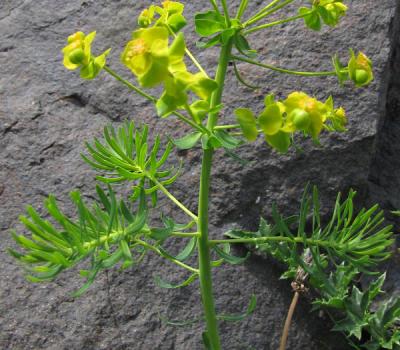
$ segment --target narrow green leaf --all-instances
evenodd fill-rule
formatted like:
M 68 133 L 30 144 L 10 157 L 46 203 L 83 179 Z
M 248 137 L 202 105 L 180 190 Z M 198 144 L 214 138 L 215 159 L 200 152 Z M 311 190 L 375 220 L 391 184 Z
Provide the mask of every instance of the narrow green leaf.
M 255 295 L 252 295 L 249 303 L 245 312 L 241 314 L 225 315 L 217 315 L 217 319 L 225 321 L 234 322 L 240 321 L 247 317 L 253 313 L 256 307 L 257 301 Z
M 110 212 L 111 206 L 111 204 L 107 196 L 104 192 L 100 186 L 96 185 L 96 191 L 98 195 L 100 200 L 104 207 L 108 212 Z
M 161 277 L 157 276 L 154 279 L 156 285 L 161 288 L 171 289 L 175 289 L 187 286 L 197 279 L 198 275 L 199 274 L 195 273 L 191 275 L 191 276 L 181 283 L 177 284 L 172 284 L 162 279 Z
M 101 262 L 100 266 L 105 269 L 111 268 L 112 267 L 118 263 L 124 256 L 124 253 L 120 247 L 107 258 L 101 261 Z
M 82 295 L 93 283 L 100 269 L 100 267 L 96 267 L 92 272 L 91 270 L 91 274 L 87 279 L 86 283 L 71 295 L 74 297 L 78 297 Z
M 197 245 L 197 238 L 193 236 L 185 247 L 179 254 L 175 256 L 175 259 L 180 261 L 184 261 L 190 257 L 193 253 L 194 252 Z
M 226 131 L 220 130 L 219 130 L 214 133 L 214 134 L 216 138 L 223 147 L 227 149 L 233 149 L 237 148 L 240 144 L 241 143 L 240 140 L 230 135 Z
M 119 242 L 119 246 L 122 253 L 122 255 L 125 259 L 132 260 L 132 254 L 130 250 L 129 246 L 126 240 L 125 241 L 124 239 Z
M 238 257 L 231 255 L 218 247 L 218 246 L 215 245 L 213 248 L 218 255 L 222 258 L 228 263 L 234 265 L 240 264 L 247 260 L 250 255 L 250 252 L 246 252 L 248 253 L 243 257 Z

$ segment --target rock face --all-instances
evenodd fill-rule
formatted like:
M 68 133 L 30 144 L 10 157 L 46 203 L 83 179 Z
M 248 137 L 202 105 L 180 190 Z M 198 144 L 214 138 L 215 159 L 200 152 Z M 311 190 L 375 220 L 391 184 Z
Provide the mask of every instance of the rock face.
M 165 120 L 157 118 L 153 107 L 104 74 L 88 83 L 62 67 L 60 51 L 68 34 L 78 30 L 99 32 L 94 45 L 96 52 L 112 46 L 111 65 L 129 79 L 133 77 L 119 64 L 119 54 L 135 26 L 136 16 L 149 3 L 144 1 L 44 0 L 2 0 L 0 7 L 0 209 L 1 254 L 0 287 L 0 349 L 201 349 L 202 323 L 175 329 L 162 322 L 159 315 L 171 319 L 194 319 L 201 313 L 198 283 L 177 291 L 162 290 L 154 286 L 152 276 L 161 275 L 178 282 L 185 275 L 153 256 L 148 256 L 142 265 L 123 272 L 113 270 L 100 276 L 88 292 L 77 300 L 68 296 L 82 284 L 74 270 L 64 273 L 53 283 L 33 285 L 23 280 L 22 271 L 6 253 L 6 248 L 13 245 L 9 233 L 10 228 L 21 229 L 17 219 L 28 203 L 41 209 L 43 198 L 50 193 L 56 193 L 66 211 L 73 212 L 67 193 L 77 187 L 89 198 L 94 191 L 94 172 L 80 160 L 79 154 L 84 151 L 84 142 L 100 135 L 103 126 L 110 122 L 117 125 L 124 119 L 145 122 L 162 135 L 181 136 L 187 129 L 172 118 Z M 304 152 L 279 156 L 260 141 L 242 148 L 238 154 L 251 161 L 247 168 L 218 152 L 214 162 L 211 207 L 212 233 L 216 236 L 234 224 L 254 229 L 260 215 L 268 217 L 273 201 L 287 214 L 296 213 L 301 192 L 308 180 L 320 187 L 324 213 L 328 213 L 337 191 L 345 191 L 352 187 L 359 190 L 359 204 L 380 201 L 387 210 L 400 206 L 399 180 L 400 112 L 399 24 L 395 0 L 366 0 L 349 2 L 349 13 L 338 28 L 315 33 L 305 30 L 302 21 L 286 24 L 252 36 L 251 42 L 262 60 L 280 66 L 305 69 L 330 69 L 330 57 L 337 52 L 346 60 L 348 47 L 362 50 L 374 60 L 376 80 L 368 89 L 355 90 L 351 87 L 339 87 L 335 78 L 295 78 L 266 71 L 244 64 L 238 65 L 243 75 L 261 88 L 255 92 L 239 85 L 230 70 L 224 97 L 224 121 L 231 122 L 232 109 L 241 106 L 261 109 L 263 96 L 271 91 L 281 98 L 298 88 L 322 99 L 332 94 L 336 102 L 346 108 L 350 121 L 348 133 L 327 135 L 322 138 L 323 147 L 317 148 L 307 142 L 303 143 Z M 259 303 L 256 313 L 241 323 L 220 324 L 224 349 L 277 349 L 282 325 L 291 297 L 290 284 L 278 280 L 281 271 L 272 262 L 253 256 L 243 266 L 218 268 L 214 275 L 217 309 L 225 313 L 243 311 L 252 293 L 257 295 Z M 289 349 L 347 349 L 346 342 L 339 334 L 330 333 L 331 322 L 309 312 L 310 305 L 304 300 L 296 312 L 289 343 Z M 196 188 L 199 177 L 200 150 L 176 153 L 185 161 L 185 173 L 170 190 L 187 205 L 196 211 Z M 217 60 L 217 51 L 198 52 L 199 59 L 211 73 Z M 187 18 L 209 6 L 207 1 L 186 2 Z M 194 51 L 196 38 L 190 25 L 187 29 L 187 42 Z M 170 216 L 174 208 L 163 199 L 161 207 Z M 248 12 L 260 5 L 262 1 L 253 1 Z M 392 273 L 393 290 L 398 287 Z

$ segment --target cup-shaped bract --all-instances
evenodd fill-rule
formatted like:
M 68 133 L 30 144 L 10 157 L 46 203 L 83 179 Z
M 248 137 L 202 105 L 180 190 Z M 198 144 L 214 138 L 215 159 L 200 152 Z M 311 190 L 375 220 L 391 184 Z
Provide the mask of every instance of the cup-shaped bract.
M 83 79 L 94 79 L 104 67 L 106 63 L 106 58 L 110 51 L 110 49 L 107 50 L 99 56 L 96 57 L 91 54 L 91 45 L 96 35 L 95 31 L 87 35 L 80 31 L 73 34 L 68 37 L 68 44 L 61 50 L 64 55 L 63 63 L 66 68 L 70 70 L 74 70 L 78 68 L 81 68 L 80 74 Z
M 350 53 L 351 57 L 348 65 L 349 75 L 350 79 L 354 82 L 357 87 L 361 87 L 366 86 L 371 83 L 374 78 L 372 67 L 372 63 L 370 59 L 363 53 L 359 52 L 357 57 L 354 52 L 351 48 Z

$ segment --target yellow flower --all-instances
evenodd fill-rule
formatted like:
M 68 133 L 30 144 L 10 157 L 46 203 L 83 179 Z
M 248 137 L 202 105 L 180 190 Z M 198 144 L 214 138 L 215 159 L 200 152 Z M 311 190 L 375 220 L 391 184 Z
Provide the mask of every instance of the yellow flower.
M 294 132 L 298 130 L 304 131 L 315 139 L 317 139 L 323 128 L 323 125 L 326 119 L 327 110 L 327 106 L 323 103 L 314 98 L 313 98 L 302 92 L 294 92 L 283 102 L 287 118 L 282 131 L 289 132 Z
M 155 6 L 153 5 L 151 5 L 148 9 L 144 9 L 139 16 L 138 21 L 139 26 L 143 28 L 146 28 L 151 25 L 152 21 L 154 20 L 155 10 Z
M 341 107 L 337 109 L 333 109 L 333 101 L 331 97 L 330 97 L 326 103 L 330 104 L 332 100 L 332 109 L 327 118 L 327 121 L 324 126 L 328 131 L 332 131 L 343 132 L 347 131 L 346 127 L 347 123 L 347 118 L 346 113 L 343 107 Z
M 133 33 L 133 40 L 129 41 L 124 50 L 121 57 L 122 61 L 137 77 L 140 83 L 144 87 L 152 87 L 166 80 L 169 73 L 168 68 L 169 64 L 168 49 L 168 30 L 163 27 L 151 27 L 153 28 L 139 29 Z
M 248 140 L 253 141 L 256 139 L 258 133 L 257 126 L 261 129 L 265 137 L 266 142 L 272 147 L 282 153 L 286 153 L 292 142 L 292 137 L 295 132 L 300 131 L 307 135 L 310 135 L 317 144 L 318 142 L 318 137 L 323 129 L 330 131 L 346 131 L 347 118 L 343 108 L 334 109 L 334 103 L 331 95 L 324 103 L 310 96 L 303 92 L 293 92 L 283 101 L 276 101 L 273 94 L 267 95 L 264 100 L 265 108 L 261 113 L 256 120 L 252 111 L 246 108 L 240 108 L 235 111 L 236 116 L 244 135 Z
M 66 68 L 70 70 L 74 70 L 81 67 L 81 77 L 85 79 L 92 79 L 98 75 L 98 74 L 105 65 L 106 61 L 106 57 L 109 53 L 110 49 L 105 51 L 104 53 L 97 57 L 92 56 L 91 51 L 91 45 L 96 35 L 96 32 L 92 32 L 87 35 L 80 31 L 69 36 L 67 40 L 68 44 L 61 50 L 64 55 L 63 63 Z
M 138 19 L 138 23 L 140 27 L 145 28 L 149 27 L 155 20 L 155 26 L 164 26 L 168 29 L 176 33 L 186 25 L 186 21 L 183 15 L 184 5 L 178 2 L 172 1 L 167 1 L 162 2 L 162 7 L 159 6 L 151 5 L 148 9 L 144 9 L 141 13 Z M 159 17 L 155 18 L 157 14 Z
M 357 87 L 362 87 L 368 85 L 374 78 L 372 67 L 372 63 L 370 59 L 363 53 L 359 52 L 357 56 L 355 55 L 354 51 L 350 49 L 350 53 L 351 57 L 348 66 L 350 79 L 354 82 Z
M 83 32 L 79 31 L 69 36 L 67 40 L 69 44 L 63 48 L 62 51 L 64 55 L 64 66 L 68 69 L 73 70 L 77 68 L 84 63 L 88 63 L 90 56 L 90 45 L 94 38 L 96 32 L 92 32 L 87 37 Z
M 325 11 L 321 10 L 320 9 L 321 16 L 326 24 L 332 26 L 336 26 L 339 21 L 341 17 L 345 15 L 348 9 L 346 5 L 342 3 L 342 0 L 322 0 L 320 4 L 321 7 L 325 9 Z

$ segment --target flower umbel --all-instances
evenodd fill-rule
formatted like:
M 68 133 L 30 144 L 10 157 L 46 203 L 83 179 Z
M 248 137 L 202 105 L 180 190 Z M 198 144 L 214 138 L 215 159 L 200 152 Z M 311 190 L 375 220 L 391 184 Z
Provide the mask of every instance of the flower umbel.
M 310 96 L 303 92 L 293 92 L 284 101 L 275 101 L 274 95 L 267 95 L 265 99 L 265 108 L 256 120 L 250 109 L 239 109 L 235 111 L 239 124 L 243 131 L 245 137 L 254 141 L 256 136 L 257 124 L 263 133 L 268 144 L 280 152 L 283 153 L 287 152 L 291 144 L 292 135 L 296 132 L 302 132 L 306 135 L 311 136 L 314 141 L 318 143 L 318 138 L 323 129 L 330 131 L 346 131 L 345 126 L 347 122 L 344 108 L 334 109 L 333 97 L 329 97 L 326 102 L 322 102 Z
M 167 0 L 162 3 L 162 7 L 154 5 L 152 5 L 148 8 L 143 10 L 139 16 L 138 23 L 140 27 L 145 28 L 149 27 L 154 21 L 154 26 L 164 26 L 175 33 L 176 33 L 185 26 L 187 22 L 183 15 L 184 5 L 178 2 L 171 1 Z M 155 16 L 158 15 L 158 18 Z
M 160 84 L 164 84 L 164 91 L 157 103 L 157 108 L 159 116 L 166 116 L 173 111 L 180 108 L 188 103 L 188 98 L 187 91 L 190 90 L 202 100 L 207 100 L 210 96 L 217 86 L 214 80 L 208 78 L 205 74 L 201 72 L 194 74 L 188 72 L 184 59 L 185 51 L 186 47 L 184 39 L 183 33 L 179 33 L 169 46 L 169 30 L 164 26 L 155 26 L 148 28 L 143 28 L 133 32 L 133 39 L 126 46 L 121 57 L 122 61 L 133 73 L 137 78 L 141 86 L 149 88 Z
M 68 37 L 68 45 L 63 48 L 62 51 L 64 58 L 63 62 L 65 67 L 70 70 L 74 70 L 78 68 L 81 68 L 80 74 L 83 79 L 94 79 L 106 64 L 106 58 L 110 51 L 109 49 L 99 56 L 95 57 L 91 55 L 91 45 L 96 35 L 95 31 L 87 35 L 80 31 L 73 34 Z
M 327 25 L 333 27 L 337 25 L 339 21 L 346 13 L 348 8 L 341 0 L 312 0 L 312 8 L 302 7 L 299 10 L 299 14 L 304 15 L 304 19 L 306 26 L 313 30 L 319 31 L 322 26 L 321 19 Z

